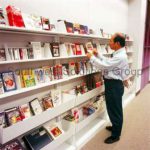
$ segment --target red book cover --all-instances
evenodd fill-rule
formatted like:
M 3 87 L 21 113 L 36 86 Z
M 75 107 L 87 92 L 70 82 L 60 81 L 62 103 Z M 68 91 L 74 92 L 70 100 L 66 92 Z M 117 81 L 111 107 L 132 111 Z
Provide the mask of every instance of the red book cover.
M 54 79 L 56 79 L 57 81 L 58 77 L 58 73 L 57 66 L 55 66 L 53 67 L 53 71 Z
M 8 5 L 6 9 L 9 23 L 10 26 L 23 27 L 25 27 L 21 12 L 21 10 L 20 9 L 10 5 L 9 6 Z
M 58 79 L 62 79 L 62 65 L 57 65 L 57 67 Z
M 82 51 L 80 45 L 81 44 L 75 44 L 76 51 L 76 55 L 82 55 Z

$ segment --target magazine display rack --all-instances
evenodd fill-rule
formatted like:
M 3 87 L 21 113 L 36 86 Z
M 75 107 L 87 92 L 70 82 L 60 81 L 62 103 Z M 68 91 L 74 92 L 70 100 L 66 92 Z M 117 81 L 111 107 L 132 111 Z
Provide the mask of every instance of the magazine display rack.
M 101 86 L 85 93 L 80 96 L 69 94 L 64 95 L 63 102 L 59 105 L 55 107 L 48 109 L 40 114 L 36 115 L 5 128 L 0 127 L 0 143 L 3 144 L 13 139 L 18 138 L 22 136 L 27 132 L 42 125 L 47 122 L 60 116 L 66 112 L 79 105 L 86 102 L 92 98 L 98 95 L 104 91 L 104 86 Z M 62 122 L 64 133 L 59 137 L 46 146 L 41 149 L 43 150 L 58 149 L 62 149 L 69 150 L 78 149 L 91 139 L 107 122 L 105 111 L 105 109 L 102 111 L 96 112 L 86 118 L 80 122 L 76 123 L 69 122 L 62 119 Z M 44 41 L 50 38 L 51 41 L 57 41 L 57 42 L 62 40 L 62 38 L 70 42 L 70 40 L 79 41 L 81 40 L 85 42 L 90 41 L 95 41 L 100 44 L 104 43 L 108 44 L 109 38 L 105 38 L 95 35 L 84 35 L 69 33 L 64 33 L 53 31 L 34 30 L 22 28 L 5 26 L 0 26 L 0 36 L 4 35 L 4 39 L 2 41 L 4 45 L 10 44 L 20 46 L 19 39 L 20 38 L 22 45 L 28 41 L 28 37 L 32 36 L 32 38 L 34 37 L 40 41 L 40 40 Z M 56 89 L 63 88 L 63 84 L 72 84 L 72 80 L 77 80 L 84 79 L 87 75 L 92 74 L 99 71 L 93 71 L 95 72 L 87 73 L 82 75 L 80 74 L 57 80 L 54 80 L 50 82 L 41 83 L 41 84 L 26 88 L 18 89 L 14 91 L 7 92 L 0 95 L 0 100 L 2 111 L 5 105 L 7 106 L 11 103 L 10 98 L 13 99 L 14 98 L 15 103 L 20 103 L 17 105 L 20 105 L 22 99 L 26 99 L 23 97 L 24 93 L 27 97 L 27 102 L 29 102 L 28 93 L 31 97 L 33 91 L 34 93 L 37 89 L 40 95 L 39 91 L 43 92 L 44 91 L 48 91 L 51 87 Z M 6 68 L 14 67 L 16 70 L 16 65 L 22 69 L 22 64 L 23 66 L 32 67 L 37 66 L 42 64 L 46 64 L 46 65 L 50 63 L 54 65 L 63 61 L 68 61 L 72 59 L 86 59 L 86 55 L 79 55 L 77 56 L 62 57 L 44 58 L 40 59 L 20 60 L 1 61 L 0 64 L 1 68 L 0 71 L 7 71 Z M 131 48 L 127 53 L 130 53 L 130 58 L 129 63 L 132 64 L 133 62 L 133 52 Z M 7 41 L 7 36 L 8 38 L 10 34 L 14 39 Z M 127 45 L 132 45 L 132 40 L 126 41 Z M 74 143 L 69 139 L 75 139 Z M 18 97 L 16 101 L 15 96 L 19 96 Z M 131 94 L 134 94 L 134 91 L 132 91 Z M 109 53 L 104 55 L 110 55 Z M 22 100 L 22 105 L 24 102 Z M 134 88 L 130 88 L 133 90 Z M 17 37 L 17 39 L 14 38 Z

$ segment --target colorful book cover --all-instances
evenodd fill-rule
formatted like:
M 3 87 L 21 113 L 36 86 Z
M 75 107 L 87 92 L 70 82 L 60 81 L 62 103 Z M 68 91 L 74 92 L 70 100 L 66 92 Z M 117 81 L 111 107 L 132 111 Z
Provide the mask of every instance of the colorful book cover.
M 15 80 L 14 73 L 12 72 L 4 72 L 3 74 L 2 72 L 2 77 L 4 89 L 5 92 L 9 92 L 10 91 L 18 89 L 17 88 Z
M 51 46 L 52 56 L 55 57 L 60 57 L 59 43 L 55 42 L 54 42 L 50 44 Z
M 30 102 L 29 103 L 30 106 L 33 114 L 35 115 L 40 114 L 43 112 L 42 108 L 38 99 L 39 98 L 36 98 L 34 99 Z
M 75 70 L 75 63 L 74 62 L 70 62 L 69 65 L 69 74 L 70 76 L 75 75 L 76 75 Z
M 80 34 L 89 34 L 88 26 L 82 25 L 80 25 Z
M 27 69 L 28 70 L 23 70 L 22 73 L 22 75 L 25 87 L 31 87 L 36 85 L 35 78 L 35 76 L 33 70 Z
M 79 120 L 79 108 L 75 107 L 77 108 L 74 108 L 71 110 L 72 114 L 74 117 L 76 122 L 80 121 Z
M 8 142 L 0 146 L 0 150 L 24 150 L 26 149 L 22 146 L 20 141 L 16 139 L 13 140 Z
M 69 33 L 74 33 L 74 30 L 73 23 L 65 21 L 64 22 L 66 27 L 66 31 Z
M 23 139 L 24 140 L 27 147 L 27 149 L 36 150 L 40 150 L 51 142 L 53 141 L 53 139 L 44 128 L 45 127 L 41 127 L 37 129 L 35 129 L 29 133 L 24 136 Z
M 75 33 L 79 34 L 80 32 L 80 24 L 76 23 L 73 24 L 74 33 Z
M 48 123 L 47 122 L 44 126 L 45 128 L 48 132 L 53 138 L 53 139 L 57 139 L 58 137 L 64 133 L 64 132 L 58 123 L 52 123 L 54 124 Z
M 57 66 L 54 66 L 52 67 L 53 71 L 54 80 L 58 80 L 58 71 Z
M 42 102 L 44 110 L 46 110 L 53 107 L 53 104 L 52 99 L 50 95 L 48 95 L 42 98 Z
M 22 120 L 23 120 L 27 119 L 31 117 L 31 113 L 30 108 L 28 104 L 24 104 L 20 106 L 19 105 L 19 109 L 21 114 Z
M 6 61 L 5 49 L 4 48 L 0 48 L 0 61 Z
M 75 44 L 76 51 L 76 55 L 82 55 L 82 51 L 80 45 L 81 44 Z
M 42 28 L 45 30 L 50 30 L 50 22 L 48 18 L 42 17 L 41 18 Z
M 51 95 L 54 108 L 55 107 L 61 104 L 61 90 L 59 90 L 53 89 L 55 90 L 51 90 Z
M 22 120 L 21 115 L 19 109 L 20 108 L 15 107 L 13 108 L 12 108 L 5 110 L 6 120 L 8 126 L 9 126 L 21 121 Z
M 22 16 L 21 10 L 19 8 L 9 5 L 6 7 L 7 15 L 9 23 L 10 26 L 23 27 L 25 27 L 24 22 Z
M 63 78 L 62 69 L 62 65 L 57 65 L 56 68 L 57 66 L 58 79 L 62 79 Z
M 45 78 L 44 70 L 41 68 L 37 68 L 39 69 L 34 69 L 34 72 L 36 84 L 44 83 L 45 81 L 44 76 Z
M 53 75 L 53 73 L 50 66 L 46 66 L 42 67 L 42 68 L 44 72 L 45 82 L 49 82 L 53 80 L 52 73 Z

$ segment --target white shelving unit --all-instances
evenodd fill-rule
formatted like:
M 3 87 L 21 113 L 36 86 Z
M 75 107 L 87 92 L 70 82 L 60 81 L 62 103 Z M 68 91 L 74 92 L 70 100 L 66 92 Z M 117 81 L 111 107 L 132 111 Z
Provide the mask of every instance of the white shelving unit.
M 73 123 L 71 123 L 67 121 L 63 120 L 62 123 L 63 121 L 63 127 L 64 125 L 63 130 L 64 128 L 64 133 L 59 137 L 55 140 L 53 141 L 49 144 L 41 149 L 42 150 L 48 150 L 52 149 L 53 150 L 57 148 L 67 140 L 73 136 L 74 134 L 75 136 L 75 124 Z
M 42 125 L 43 124 L 57 117 L 71 109 L 85 102 L 104 91 L 104 86 L 100 87 L 92 90 L 80 96 L 67 95 L 66 94 L 62 104 L 58 106 L 43 112 L 40 114 L 32 117 L 28 119 L 17 123 L 13 125 L 6 128 L 0 128 L 0 143 L 5 143 L 15 138 L 17 138 L 23 135 L 27 132 Z M 95 135 L 99 131 L 100 131 L 107 122 L 104 111 L 100 112 L 96 112 L 78 123 L 69 123 L 63 120 L 62 121 L 63 128 L 65 132 L 58 138 L 46 146 L 41 149 L 43 150 L 57 149 L 62 150 L 75 150 L 79 149 Z M 109 40 L 109 38 L 105 38 L 95 35 L 85 35 L 65 33 L 39 30 L 33 30 L 22 28 L 13 27 L 7 26 L 0 26 L 0 35 L 5 35 L 10 36 L 9 35 L 13 36 L 13 35 L 17 36 L 26 37 L 31 35 L 38 37 L 42 36 L 47 37 L 52 37 L 53 39 L 66 38 L 67 40 L 74 39 L 74 40 L 79 39 L 87 41 L 88 40 L 95 40 L 100 42 L 102 41 L 107 43 Z M 88 73 L 84 75 L 79 75 L 71 76 L 67 78 L 56 80 L 31 87 L 27 88 L 24 88 L 17 90 L 5 93 L 0 95 L 0 103 L 2 102 L 3 105 L 10 103 L 9 98 L 16 95 L 21 97 L 16 100 L 20 101 L 23 99 L 21 94 L 26 94 L 29 100 L 28 94 L 32 94 L 33 91 L 38 90 L 49 90 L 49 88 L 55 85 L 55 89 L 61 87 L 63 83 L 71 84 L 72 80 L 80 78 L 90 74 L 95 73 L 96 72 L 91 72 L 93 73 Z M 38 59 L 26 60 L 10 61 L 6 61 L 0 62 L 1 67 L 5 66 L 10 65 L 14 66 L 19 64 L 20 66 L 25 62 L 29 67 L 31 62 L 34 66 L 34 64 L 39 62 L 39 64 L 45 62 L 53 61 L 54 63 L 70 59 L 85 58 L 85 55 L 78 55 L 80 56 L 62 57 L 48 58 Z M 75 142 L 71 143 L 69 139 L 74 138 Z M 125 42 L 131 43 L 134 41 L 130 40 Z M 7 43 L 4 38 L 3 42 Z
M 44 61 L 58 60 L 65 59 L 69 59 L 80 58 L 84 58 L 87 56 L 83 55 L 75 55 L 75 56 L 61 57 L 56 57 L 48 58 L 38 59 L 34 59 L 20 60 L 5 61 L 0 62 L 0 65 L 8 64 L 23 63 L 37 62 Z
M 32 92 L 31 91 L 46 87 L 50 86 L 64 82 L 78 78 L 88 75 L 93 73 L 97 73 L 95 71 L 94 72 L 85 74 L 86 75 L 74 75 L 67 78 L 56 80 L 54 80 L 50 82 L 44 83 L 39 84 L 41 85 L 34 85 L 36 86 L 26 88 L 18 89 L 14 91 L 7 92 L 3 94 L 0 95 L 0 100 L 4 98 L 5 98 L 16 95 L 28 92 Z
M 102 87 L 99 87 L 84 94 L 80 96 L 77 96 L 76 102 L 76 106 L 77 106 L 85 102 L 95 96 L 100 95 L 98 94 L 104 91 L 104 86 L 100 86 Z
M 67 95 L 68 99 L 67 101 L 56 107 L 49 109 L 45 111 L 40 114 L 33 116 L 30 118 L 23 121 L 17 123 L 13 125 L 6 128 L 0 128 L 0 132 L 1 134 L 0 139 L 0 143 L 5 143 L 25 133 L 28 131 L 37 127 L 54 118 L 60 115 L 65 112 L 74 107 L 75 103 L 75 96 L 69 95 Z

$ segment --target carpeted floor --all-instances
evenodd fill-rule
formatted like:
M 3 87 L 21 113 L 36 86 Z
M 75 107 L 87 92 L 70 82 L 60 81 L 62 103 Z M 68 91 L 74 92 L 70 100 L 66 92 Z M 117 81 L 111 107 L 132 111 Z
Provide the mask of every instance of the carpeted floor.
M 150 84 L 148 84 L 141 92 L 126 108 L 124 112 L 124 123 L 123 127 L 122 134 L 120 141 L 109 145 L 103 143 L 104 139 L 111 135 L 110 134 L 110 133 L 104 129 L 101 131 L 90 141 L 81 149 L 84 150 L 150 150 Z

